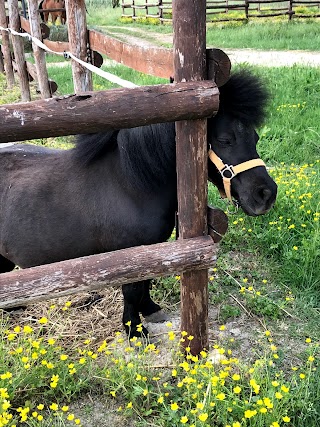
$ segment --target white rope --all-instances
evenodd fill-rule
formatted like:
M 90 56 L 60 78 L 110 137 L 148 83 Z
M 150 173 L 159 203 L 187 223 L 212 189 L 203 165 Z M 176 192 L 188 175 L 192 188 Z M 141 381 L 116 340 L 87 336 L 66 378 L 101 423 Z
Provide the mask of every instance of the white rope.
M 112 74 L 102 70 L 89 63 L 85 62 L 81 60 L 75 56 L 70 52 L 58 52 L 54 51 L 49 48 L 42 42 L 38 39 L 32 36 L 28 33 L 20 33 L 10 28 L 7 28 L 0 26 L 0 30 L 9 32 L 13 35 L 22 37 L 26 38 L 30 41 L 34 42 L 37 46 L 46 51 L 54 54 L 62 56 L 66 59 L 70 58 L 77 62 L 89 70 L 111 82 L 123 87 L 128 88 L 134 88 L 139 86 L 127 80 L 125 80 Z

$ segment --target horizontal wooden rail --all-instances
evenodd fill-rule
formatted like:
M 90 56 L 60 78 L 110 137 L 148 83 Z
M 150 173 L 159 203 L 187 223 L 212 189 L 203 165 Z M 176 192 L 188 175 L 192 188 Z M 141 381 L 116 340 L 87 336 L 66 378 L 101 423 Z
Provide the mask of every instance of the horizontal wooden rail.
M 89 41 L 91 49 L 106 55 L 117 62 L 144 73 L 168 79 L 173 75 L 173 56 L 172 49 L 160 48 L 155 47 L 151 49 L 140 46 L 136 46 L 128 44 L 97 31 L 93 30 L 89 30 Z
M 173 242 L 169 242 L 146 246 L 136 247 L 49 264 L 9 273 L 0 274 L 0 308 L 4 309 L 24 305 L 42 300 L 60 297 L 86 291 L 98 290 L 110 286 L 116 286 L 172 274 L 180 274 L 190 270 L 207 268 L 213 265 L 216 260 L 216 246 L 210 236 L 203 236 L 190 239 L 184 239 Z
M 49 99 L 23 103 L 0 105 L 0 121 L 1 125 L 0 142 L 8 142 L 47 137 L 99 132 L 108 129 L 118 129 L 135 127 L 155 123 L 204 118 L 213 116 L 218 111 L 219 101 L 219 91 L 213 81 L 203 81 L 201 82 L 190 82 L 167 85 L 145 86 L 132 89 L 113 89 L 105 91 L 87 92 L 76 95 L 68 95 Z

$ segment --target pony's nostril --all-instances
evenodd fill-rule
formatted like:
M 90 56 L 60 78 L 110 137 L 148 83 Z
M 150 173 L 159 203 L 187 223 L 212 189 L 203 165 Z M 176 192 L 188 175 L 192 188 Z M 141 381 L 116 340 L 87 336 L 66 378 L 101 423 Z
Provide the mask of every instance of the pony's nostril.
M 265 187 L 258 189 L 257 194 L 257 199 L 260 201 L 267 203 L 270 199 L 272 196 L 272 191 L 268 188 Z

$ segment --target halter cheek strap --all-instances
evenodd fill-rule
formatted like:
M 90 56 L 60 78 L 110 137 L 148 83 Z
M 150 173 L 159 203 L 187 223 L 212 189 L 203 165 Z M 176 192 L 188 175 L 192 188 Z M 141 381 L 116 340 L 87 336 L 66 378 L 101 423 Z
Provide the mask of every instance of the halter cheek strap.
M 239 164 L 235 166 L 226 164 L 216 155 L 212 149 L 209 149 L 208 155 L 210 159 L 218 169 L 223 179 L 224 191 L 225 193 L 219 190 L 222 197 L 227 197 L 232 204 L 231 187 L 231 181 L 236 175 L 240 173 L 258 166 L 262 166 L 266 167 L 264 162 L 260 158 L 247 161 Z

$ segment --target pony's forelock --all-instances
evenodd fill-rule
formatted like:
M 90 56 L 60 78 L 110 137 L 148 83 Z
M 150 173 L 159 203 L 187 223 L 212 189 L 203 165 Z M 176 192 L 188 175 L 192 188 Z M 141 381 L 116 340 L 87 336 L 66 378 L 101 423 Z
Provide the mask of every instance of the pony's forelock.
M 220 100 L 219 113 L 221 114 L 225 113 L 235 117 L 247 124 L 249 124 L 255 127 L 260 126 L 265 118 L 265 109 L 269 98 L 269 94 L 261 79 L 246 70 L 243 70 L 232 74 L 230 78 L 226 84 L 219 88 L 220 92 Z

